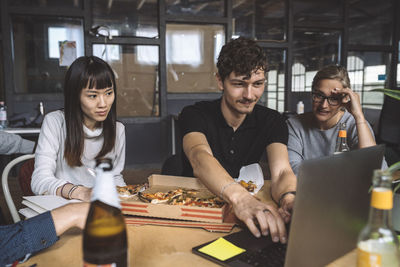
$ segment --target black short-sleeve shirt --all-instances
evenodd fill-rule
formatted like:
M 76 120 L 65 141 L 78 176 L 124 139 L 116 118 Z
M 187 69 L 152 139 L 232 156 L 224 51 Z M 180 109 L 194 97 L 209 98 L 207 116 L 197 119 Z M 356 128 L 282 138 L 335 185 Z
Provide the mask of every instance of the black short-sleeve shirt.
M 288 139 L 288 129 L 283 117 L 276 111 L 260 105 L 255 105 L 252 113 L 247 115 L 245 120 L 235 132 L 226 122 L 221 111 L 221 98 L 213 101 L 202 101 L 190 106 L 185 107 L 179 115 L 179 125 L 182 137 L 191 132 L 200 132 L 205 135 L 215 157 L 230 175 L 235 178 L 238 177 L 240 168 L 253 163 L 258 163 L 266 148 L 269 144 L 278 142 L 287 145 Z M 193 170 L 185 154 L 182 152 L 183 168 L 183 175 L 193 177 Z

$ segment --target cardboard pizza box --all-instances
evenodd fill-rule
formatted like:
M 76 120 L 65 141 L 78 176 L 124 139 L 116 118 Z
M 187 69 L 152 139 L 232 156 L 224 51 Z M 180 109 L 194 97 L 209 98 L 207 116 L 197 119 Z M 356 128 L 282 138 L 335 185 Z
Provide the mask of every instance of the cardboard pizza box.
M 131 197 L 133 198 L 121 200 L 122 211 L 124 214 L 160 218 L 177 219 L 182 220 L 204 222 L 212 222 L 221 223 L 226 222 L 225 217 L 228 217 L 229 209 L 227 204 L 220 208 L 214 208 L 190 206 L 186 206 L 162 204 L 155 204 L 143 202 L 137 196 Z M 167 192 L 178 188 L 193 189 L 198 190 L 202 194 L 212 195 L 212 193 L 201 183 L 199 179 L 194 178 L 153 174 L 148 178 L 149 184 L 149 188 L 145 191 L 151 193 L 160 192 Z
M 128 225 L 138 226 L 149 225 L 165 226 L 172 227 L 196 228 L 200 228 L 210 232 L 218 232 L 227 233 L 231 232 L 236 223 L 225 223 L 205 222 L 191 221 L 183 220 L 169 219 L 165 218 L 161 219 L 148 217 L 134 216 L 125 216 L 125 223 Z

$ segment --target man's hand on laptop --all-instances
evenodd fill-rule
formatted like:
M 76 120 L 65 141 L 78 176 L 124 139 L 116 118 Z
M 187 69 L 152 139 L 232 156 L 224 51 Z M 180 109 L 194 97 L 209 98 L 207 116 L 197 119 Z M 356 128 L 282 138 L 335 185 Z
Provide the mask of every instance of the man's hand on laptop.
M 231 201 L 230 201 L 233 207 L 234 212 L 237 217 L 246 224 L 249 229 L 256 237 L 260 237 L 262 233 L 262 235 L 266 236 L 270 233 L 272 240 L 276 242 L 286 243 L 287 239 L 286 230 L 284 222 L 280 214 L 276 208 L 272 205 L 265 204 L 258 200 L 247 192 L 239 194 L 232 196 Z M 257 221 L 259 227 L 256 226 Z

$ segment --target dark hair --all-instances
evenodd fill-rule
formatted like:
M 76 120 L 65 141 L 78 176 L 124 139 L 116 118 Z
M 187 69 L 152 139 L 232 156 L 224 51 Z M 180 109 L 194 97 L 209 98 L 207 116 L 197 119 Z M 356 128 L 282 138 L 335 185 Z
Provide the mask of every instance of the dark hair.
M 219 75 L 222 81 L 233 72 L 240 75 L 245 75 L 250 77 L 253 71 L 260 69 L 267 73 L 267 60 L 266 55 L 261 47 L 257 45 L 255 41 L 244 37 L 240 37 L 232 40 L 223 46 L 219 55 L 217 65 Z
M 100 58 L 93 56 L 84 56 L 77 59 L 72 63 L 67 72 L 65 77 L 64 92 L 64 110 L 66 125 L 66 133 L 64 157 L 69 166 L 82 166 L 81 156 L 84 148 L 83 113 L 80 102 L 81 90 L 85 88 L 94 89 L 92 88 L 101 89 L 113 87 L 115 96 L 116 96 L 116 86 L 114 72 L 108 64 Z M 102 148 L 96 157 L 96 159 L 103 157 L 114 148 L 116 135 L 116 97 L 109 113 L 102 126 L 103 130 L 103 136 L 104 140 Z
M 350 81 L 347 70 L 343 66 L 337 65 L 328 65 L 317 72 L 313 79 L 312 86 L 312 91 L 316 90 L 319 85 L 320 81 L 326 79 L 333 79 L 338 81 L 341 82 L 342 86 L 346 88 L 346 87 L 350 87 Z

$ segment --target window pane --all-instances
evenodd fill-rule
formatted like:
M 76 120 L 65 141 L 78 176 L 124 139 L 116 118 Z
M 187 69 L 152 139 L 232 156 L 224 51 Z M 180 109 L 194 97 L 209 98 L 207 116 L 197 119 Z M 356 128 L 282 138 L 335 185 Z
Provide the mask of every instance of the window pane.
M 392 40 L 393 20 L 394 22 L 393 13 L 393 1 L 379 1 L 379 5 L 376 0 L 363 0 L 362 4 L 359 2 L 349 3 L 349 43 L 354 44 L 377 45 L 390 45 Z
M 286 20 L 284 19 L 285 11 L 285 1 L 273 0 L 267 2 L 252 0 L 248 1 L 236 0 L 233 3 L 233 32 L 234 36 L 243 36 L 260 40 L 284 40 L 285 38 Z
M 77 7 L 81 8 L 82 4 L 81 0 L 45 0 L 47 1 L 39 0 L 8 0 L 10 6 L 34 7 Z
M 224 0 L 220 0 L 206 1 L 202 0 L 198 1 L 186 1 L 166 0 L 166 10 L 167 14 L 174 15 L 185 14 L 183 15 L 206 16 L 215 16 L 222 17 L 224 14 Z
M 81 19 L 71 18 L 61 18 L 40 16 L 12 16 L 14 60 L 14 69 L 15 93 L 47 93 L 62 92 L 64 77 L 68 66 L 59 66 L 64 63 L 60 59 L 60 51 L 65 51 L 60 48 L 60 42 L 65 41 L 74 42 L 75 47 L 69 50 L 72 56 L 71 59 L 84 55 L 83 23 Z
M 168 92 L 173 93 L 188 93 L 211 92 L 219 92 L 215 79 L 216 67 L 217 58 L 221 48 L 225 42 L 225 31 L 223 26 L 219 25 L 195 25 L 173 24 L 167 24 L 166 37 L 166 47 L 168 88 Z
M 159 96 L 158 51 L 158 46 L 130 45 L 115 45 L 93 44 L 93 54 L 102 58 L 109 63 L 115 72 L 116 76 L 117 90 L 117 114 L 121 117 L 139 117 L 159 116 Z
M 101 35 L 106 35 L 110 34 L 114 36 L 134 36 L 154 38 L 158 38 L 158 1 L 151 1 L 133 0 L 129 1 L 121 0 L 115 0 L 111 1 L 107 0 L 97 0 L 92 2 L 93 21 L 92 25 L 93 27 L 102 26 L 106 26 L 99 29 Z
M 1 85 L 0 92 L 0 100 L 5 101 L 5 97 L 4 82 L 4 74 L 3 69 L 4 71 L 3 64 L 3 53 L 0 53 L 0 87 Z M 2 43 L 0 43 L 0 51 L 4 51 L 2 49 Z M 7 103 L 6 104 L 7 106 Z
M 0 55 L 0 100 L 5 101 L 5 95 L 4 76 L 3 59 L 3 53 L 1 52 Z M 3 51 L 2 42 L 2 33 L 0 28 L 0 51 L 2 51 Z M 0 10 L 1 12 L 1 7 Z M 1 20 L 1 15 L 0 18 Z M 7 106 L 7 103 L 6 104 Z
M 343 0 L 293 0 L 293 6 L 294 22 L 301 22 L 324 23 L 337 23 L 343 21 L 342 8 L 343 4 Z M 357 1 L 358 5 L 361 4 Z
M 301 92 L 310 91 L 312 79 L 316 71 L 327 65 L 338 63 L 338 57 L 340 41 L 340 32 L 336 31 L 326 31 L 322 32 L 303 30 L 298 30 L 294 31 L 294 41 L 293 50 L 294 62 L 292 66 L 292 86 L 291 90 L 295 92 Z
M 284 91 L 285 61 L 284 62 L 285 55 L 285 51 L 277 49 L 263 49 L 267 55 L 268 63 L 268 70 L 265 91 L 259 102 L 260 104 L 279 111 L 282 112 L 284 111 L 283 106 L 279 104 L 280 101 L 284 102 L 284 93 L 277 93 Z
M 351 88 L 355 91 L 360 94 L 362 105 L 364 107 L 370 107 L 381 108 L 383 101 L 383 94 L 376 92 L 368 92 L 372 89 L 377 88 L 384 88 L 387 84 L 387 74 L 389 73 L 390 65 L 390 54 L 382 52 L 349 52 L 347 62 L 347 67 L 351 84 Z

